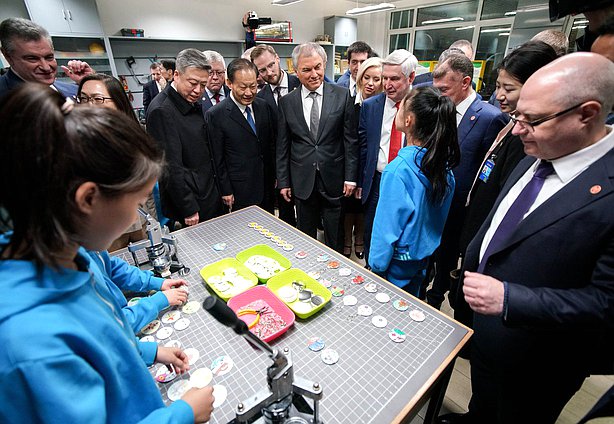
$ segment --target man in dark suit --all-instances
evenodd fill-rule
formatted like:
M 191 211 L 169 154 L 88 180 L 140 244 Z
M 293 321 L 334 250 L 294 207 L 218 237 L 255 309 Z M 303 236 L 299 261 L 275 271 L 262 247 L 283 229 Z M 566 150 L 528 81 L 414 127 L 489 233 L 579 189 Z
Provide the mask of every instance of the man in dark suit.
M 166 87 L 166 80 L 162 77 L 160 69 L 160 63 L 155 62 L 150 65 L 150 73 L 152 80 L 147 83 L 143 86 L 143 106 L 146 114 L 150 103 L 154 97 Z
M 205 131 L 205 124 L 200 102 L 209 74 L 210 66 L 202 53 L 195 49 L 187 49 L 180 52 L 177 58 L 173 82 L 151 102 L 147 117 L 147 131 L 158 141 L 165 151 L 167 164 L 166 171 L 160 181 L 160 189 L 162 209 L 165 216 L 185 226 L 190 226 L 220 215 L 223 210 L 214 171 L 212 155 Z
M 362 41 L 357 41 L 348 46 L 347 53 L 348 69 L 337 81 L 337 85 L 350 89 L 351 96 L 355 97 L 357 88 L 356 85 L 356 78 L 358 70 L 361 64 L 368 58 L 376 56 L 376 54 L 368 44 Z
M 614 104 L 614 64 L 601 56 L 589 53 L 575 53 L 558 59 L 534 73 L 523 86 L 517 106 L 513 132 L 521 138 L 528 157 L 519 163 L 503 188 L 489 216 L 467 249 L 463 286 L 464 299 L 474 312 L 474 332 L 471 359 L 472 397 L 467 415 L 441 416 L 439 423 L 554 423 L 563 408 L 589 375 L 613 371 L 614 343 L 614 150 L 614 132 L 604 124 L 608 112 Z
M 364 205 L 364 232 L 364 251 L 366 263 L 368 260 L 372 228 L 379 196 L 379 190 L 381 175 L 386 165 L 395 158 L 399 150 L 403 145 L 402 134 L 393 126 L 399 104 L 411 88 L 415 75 L 417 60 L 408 50 L 400 49 L 394 51 L 384 60 L 382 77 L 384 92 L 364 101 L 361 108 L 358 129 L 358 134 L 360 149 L 360 169 L 359 195 Z
M 495 107 L 482 101 L 472 88 L 473 64 L 468 57 L 460 53 L 452 53 L 433 71 L 433 84 L 444 95 L 449 97 L 455 103 L 457 112 L 458 139 L 461 152 L 461 162 L 453 169 L 456 185 L 452 203 L 444 229 L 440 246 L 434 255 L 435 275 L 432 288 L 427 292 L 427 300 L 429 304 L 439 309 L 446 293 L 450 288 L 450 272 L 458 268 L 460 235 L 465 215 L 465 202 L 474 178 L 483 159 L 499 132 L 508 122 L 508 117 Z
M 261 90 L 258 93 L 258 97 L 266 101 L 273 109 L 277 120 L 278 103 L 279 99 L 295 89 L 300 87 L 300 82 L 296 76 L 289 74 L 280 67 L 280 58 L 272 47 L 265 44 L 255 46 L 250 53 L 250 58 L 258 70 L 259 75 L 265 83 Z M 296 227 L 296 217 L 294 199 L 287 203 L 282 197 L 279 190 L 276 190 L 276 197 L 279 213 L 279 218 L 290 225 Z
M 338 251 L 342 251 L 341 223 L 341 198 L 353 194 L 358 176 L 358 148 L 354 127 L 355 123 L 353 101 L 347 89 L 323 82 L 327 59 L 324 49 L 317 43 L 306 43 L 296 47 L 292 53 L 293 63 L 302 86 L 279 100 L 279 131 L 277 147 L 277 177 L 282 196 L 287 200 L 295 198 L 297 210 L 298 229 L 316 239 L 318 221 L 323 220 L 325 244 Z
M 208 139 L 212 147 L 223 203 L 234 211 L 252 205 L 257 205 L 273 214 L 274 165 L 273 158 L 277 124 L 274 111 L 266 101 L 256 97 L 257 87 L 257 68 L 247 59 L 236 59 L 229 64 L 227 72 L 227 84 L 231 90 L 230 95 L 219 104 L 211 108 L 205 116 Z
M 213 106 L 218 104 L 228 97 L 230 91 L 229 87 L 225 85 L 226 69 L 225 61 L 222 55 L 215 51 L 208 50 L 206 51 L 202 51 L 211 67 L 211 69 L 205 90 L 202 99 L 202 109 L 204 115 Z
M 8 18 L 0 23 L 0 49 L 10 66 L 10 70 L 0 77 L 0 98 L 10 91 L 17 88 L 25 82 L 36 82 L 51 86 L 65 97 L 74 99 L 78 88 L 76 84 L 63 82 L 56 79 L 57 67 L 52 41 L 48 31 L 41 26 L 29 20 L 20 18 Z M 86 62 L 71 60 L 62 69 L 71 80 L 78 84 L 82 78 L 95 72 Z

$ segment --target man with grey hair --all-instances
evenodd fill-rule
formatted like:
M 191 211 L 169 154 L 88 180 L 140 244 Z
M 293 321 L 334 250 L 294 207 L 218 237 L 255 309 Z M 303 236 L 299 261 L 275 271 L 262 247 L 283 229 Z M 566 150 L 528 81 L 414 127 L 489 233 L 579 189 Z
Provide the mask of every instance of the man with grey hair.
M 470 41 L 463 39 L 454 42 L 449 46 L 449 50 L 455 48 L 461 50 L 463 54 L 471 60 L 474 60 L 475 54 L 472 43 Z
M 487 219 L 469 246 L 465 257 L 462 296 L 474 312 L 471 363 L 472 396 L 467 416 L 450 415 L 439 417 L 438 423 L 554 423 L 564 407 L 590 374 L 613 373 L 614 343 L 614 196 L 614 131 L 604 122 L 614 103 L 614 64 L 603 57 L 590 53 L 575 53 L 561 57 L 536 71 L 522 87 L 515 115 L 513 133 L 522 140 L 527 157 L 521 161 L 509 177 Z
M 223 56 L 218 52 L 211 50 L 205 50 L 203 53 L 211 67 L 206 87 L 202 99 L 202 103 L 203 115 L 213 106 L 219 103 L 229 95 L 229 87 L 225 84 L 226 74 L 226 65 Z
M 203 53 L 195 49 L 191 48 L 181 51 L 177 56 L 173 82 L 154 98 L 149 107 L 147 118 L 147 131 L 158 141 L 165 151 L 167 166 L 166 171 L 160 181 L 161 202 L 163 214 L 172 221 L 177 222 L 182 226 L 191 226 L 222 214 L 222 204 L 215 178 L 215 173 L 212 164 L 212 153 L 206 137 L 205 122 L 201 106 L 201 99 L 207 83 L 211 67 Z
M 15 89 L 25 82 L 36 82 L 51 86 L 65 97 L 74 98 L 79 87 L 75 84 L 66 83 L 56 80 L 57 64 L 54 53 L 52 41 L 48 31 L 41 26 L 29 20 L 20 18 L 8 18 L 0 23 L 0 49 L 10 65 L 9 71 L 0 77 L 0 99 L 9 91 Z M 75 60 L 71 60 L 62 68 L 68 77 L 77 83 L 85 76 L 94 73 L 93 69 L 85 62 Z
M 569 47 L 569 40 L 565 33 L 561 31 L 557 30 L 548 29 L 540 32 L 530 39 L 536 41 L 541 41 L 547 44 L 553 48 L 558 56 L 566 55 Z
M 410 90 L 415 77 L 415 70 L 417 66 L 417 58 L 407 50 L 400 49 L 394 51 L 387 56 L 383 63 L 383 84 L 384 92 L 364 101 L 361 108 L 358 129 L 358 135 L 361 155 L 362 179 L 359 183 L 358 194 L 365 208 L 364 226 L 365 230 L 364 239 L 364 249 L 365 259 L 368 264 L 368 259 L 373 222 L 379 197 L 379 188 L 381 175 L 386 165 L 395 158 L 399 150 L 403 145 L 402 133 L 397 130 L 394 124 L 395 118 L 400 102 Z
M 454 195 L 442 237 L 440 246 L 433 256 L 436 271 L 433 286 L 427 293 L 427 300 L 429 304 L 439 309 L 446 293 L 450 288 L 450 272 L 456 269 L 459 253 L 460 234 L 465 214 L 465 202 L 472 184 L 486 153 L 499 132 L 507 123 L 509 119 L 497 108 L 480 100 L 472 87 L 473 69 L 472 61 L 463 54 L 452 54 L 433 71 L 433 85 L 441 91 L 442 95 L 449 97 L 456 104 L 457 114 L 458 139 L 461 152 L 461 162 L 453 170 L 456 183 Z
M 318 222 L 323 221 L 325 244 L 341 253 L 343 241 L 341 200 L 343 196 L 349 197 L 354 192 L 358 176 L 358 148 L 355 131 L 354 105 L 348 89 L 324 82 L 327 57 L 323 48 L 317 43 L 307 43 L 296 46 L 292 53 L 292 61 L 302 86 L 279 99 L 279 126 L 277 147 L 277 179 L 281 194 L 287 202 L 294 198 L 296 203 L 297 228 L 316 239 Z

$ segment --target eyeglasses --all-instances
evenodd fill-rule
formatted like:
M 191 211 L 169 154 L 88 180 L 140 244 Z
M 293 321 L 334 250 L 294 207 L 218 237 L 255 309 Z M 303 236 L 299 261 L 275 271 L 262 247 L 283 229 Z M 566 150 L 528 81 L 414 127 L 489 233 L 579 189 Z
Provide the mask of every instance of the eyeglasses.
M 218 71 L 212 70 L 210 71 L 209 72 L 210 76 L 214 76 L 223 77 L 225 73 L 225 70 L 221 71 Z
M 98 105 L 103 104 L 108 100 L 109 100 L 113 101 L 111 97 L 97 96 L 90 97 L 82 94 L 82 95 L 77 97 L 77 102 L 80 104 L 85 104 L 90 103 Z
M 518 119 L 513 115 L 517 115 L 515 110 L 511 115 L 510 113 L 510 118 L 514 125 L 519 123 L 528 128 L 532 133 L 535 127 L 545 122 L 552 120 L 565 114 L 577 108 L 586 102 L 583 102 L 562 111 L 531 121 L 527 121 Z

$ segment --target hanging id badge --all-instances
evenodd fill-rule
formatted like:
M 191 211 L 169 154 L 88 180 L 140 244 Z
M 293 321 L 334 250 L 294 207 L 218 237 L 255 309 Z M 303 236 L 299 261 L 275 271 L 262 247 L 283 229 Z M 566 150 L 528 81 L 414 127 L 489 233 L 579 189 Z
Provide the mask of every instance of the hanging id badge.
M 490 175 L 495 164 L 491 157 L 484 164 L 481 170 L 479 175 L 479 179 L 485 183 L 487 182 Z

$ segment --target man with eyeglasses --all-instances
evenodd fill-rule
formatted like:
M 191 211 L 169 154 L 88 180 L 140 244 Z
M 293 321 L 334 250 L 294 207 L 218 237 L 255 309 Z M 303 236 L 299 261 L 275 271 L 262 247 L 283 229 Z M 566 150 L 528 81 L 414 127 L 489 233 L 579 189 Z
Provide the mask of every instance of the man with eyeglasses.
M 73 99 L 76 95 L 78 87 L 77 85 L 56 80 L 57 67 L 52 41 L 48 31 L 41 26 L 29 20 L 20 18 L 8 18 L 0 23 L 0 49 L 10 65 L 9 71 L 0 77 L 0 99 L 9 91 L 17 88 L 25 82 L 34 82 L 48 85 L 65 97 Z M 86 62 L 72 60 L 61 68 L 71 80 L 77 83 L 84 77 L 95 72 Z
M 201 100 L 209 77 L 210 66 L 204 54 L 194 48 L 182 50 L 177 56 L 173 82 L 154 98 L 149 108 L 147 116 L 147 131 L 158 141 L 165 151 L 167 166 L 166 171 L 160 181 L 161 202 L 163 214 L 171 220 L 177 222 L 182 226 L 190 226 L 223 214 L 223 209 L 212 163 L 212 153 L 205 133 L 205 122 L 202 110 Z
M 205 90 L 202 99 L 202 104 L 203 116 L 212 106 L 216 105 L 229 96 L 230 89 L 225 85 L 226 69 L 225 60 L 221 54 L 212 50 L 202 51 L 211 67 Z
M 473 394 L 467 414 L 440 416 L 438 423 L 554 423 L 563 408 L 589 374 L 614 373 L 614 186 L 614 131 L 604 122 L 614 103 L 614 64 L 603 57 L 592 53 L 575 53 L 558 59 L 535 72 L 522 87 L 515 115 L 513 132 L 521 138 L 527 157 L 520 162 L 505 184 L 489 216 L 467 249 L 464 274 L 461 282 L 465 299 L 474 312 L 474 332 L 471 359 L 471 381 Z

